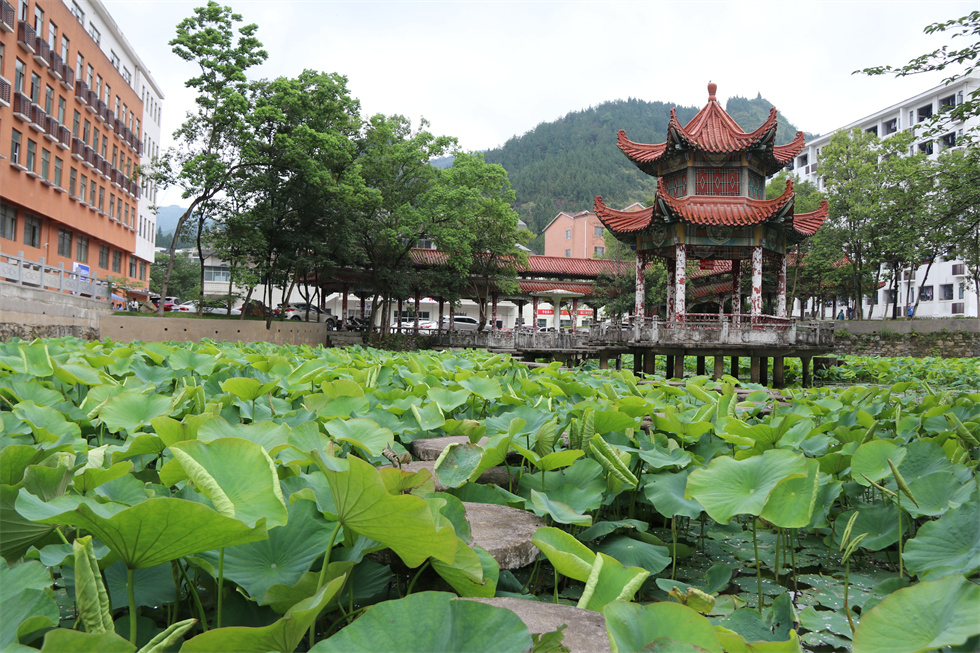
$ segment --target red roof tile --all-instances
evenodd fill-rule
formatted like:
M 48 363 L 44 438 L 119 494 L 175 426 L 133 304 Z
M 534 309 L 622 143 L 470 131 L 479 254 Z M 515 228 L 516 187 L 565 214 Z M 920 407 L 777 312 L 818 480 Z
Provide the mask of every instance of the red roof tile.
M 579 258 L 537 255 L 529 255 L 527 267 L 520 270 L 520 274 L 525 275 L 595 278 L 602 272 L 616 274 L 625 268 L 631 268 L 636 264 L 632 261 L 615 261 L 603 259 Z
M 615 234 L 638 232 L 648 228 L 652 222 L 654 214 L 654 207 L 630 211 L 621 211 L 609 208 L 604 204 L 601 196 L 597 196 L 594 201 L 594 212 L 603 224 Z
M 727 280 L 721 280 L 694 286 L 694 287 L 688 290 L 688 299 L 691 300 L 717 296 L 718 295 L 727 295 L 732 293 L 732 281 L 729 277 Z
M 545 292 L 550 290 L 557 289 L 589 295 L 593 293 L 594 287 L 592 282 L 546 281 L 548 280 L 518 280 L 520 292 L 524 294 Z
M 798 131 L 793 141 L 787 144 L 773 147 L 772 156 L 774 160 L 778 163 L 780 167 L 784 167 L 791 163 L 793 160 L 805 146 L 805 138 L 803 132 Z
M 829 214 L 829 206 L 827 200 L 822 200 L 818 209 L 814 211 L 793 216 L 793 227 L 796 232 L 802 236 L 807 237 L 814 235 L 827 218 Z
M 788 179 L 783 195 L 770 201 L 737 196 L 689 196 L 681 198 L 675 198 L 664 192 L 662 184 L 658 186 L 657 196 L 658 204 L 665 208 L 665 213 L 672 214 L 685 223 L 703 225 L 747 226 L 763 223 L 787 208 L 791 208 L 793 200 L 793 181 Z

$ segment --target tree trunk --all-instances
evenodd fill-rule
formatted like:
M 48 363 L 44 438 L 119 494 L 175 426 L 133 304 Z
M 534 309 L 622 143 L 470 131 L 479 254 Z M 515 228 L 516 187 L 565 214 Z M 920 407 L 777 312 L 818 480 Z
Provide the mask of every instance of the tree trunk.
M 915 297 L 915 301 L 913 313 L 913 317 L 917 314 L 918 306 L 921 299 L 921 292 L 928 278 L 932 266 L 935 259 L 935 253 L 930 258 L 922 281 L 919 285 L 919 290 Z M 936 301 L 936 296 L 934 292 L 932 301 Z
M 166 272 L 161 284 L 161 297 L 157 309 L 157 313 L 159 317 L 163 317 L 164 311 L 164 298 L 167 294 L 169 282 L 172 272 L 174 261 L 176 246 L 179 235 L 186 221 L 191 215 L 195 207 L 203 201 L 204 197 L 199 197 L 193 201 L 191 205 L 183 214 L 175 227 L 174 234 L 169 249 L 169 259 Z
M 197 313 L 200 318 L 203 314 L 204 302 L 205 260 L 202 244 L 202 236 L 204 220 L 203 214 L 198 221 L 198 226 L 196 242 L 200 265 L 199 293 L 198 302 L 198 309 Z

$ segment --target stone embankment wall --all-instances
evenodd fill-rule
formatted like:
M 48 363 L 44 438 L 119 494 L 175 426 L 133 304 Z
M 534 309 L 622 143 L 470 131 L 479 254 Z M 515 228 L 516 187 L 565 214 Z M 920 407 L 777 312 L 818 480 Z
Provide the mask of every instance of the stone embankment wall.
M 936 357 L 951 358 L 980 357 L 980 319 L 938 319 L 937 320 L 857 321 L 838 322 L 835 334 L 835 354 L 873 355 L 887 357 Z
M 17 337 L 27 340 L 42 337 L 76 336 L 87 339 L 99 339 L 99 318 L 112 312 L 108 302 L 59 292 L 40 290 L 0 281 L 0 341 L 7 341 Z
M 295 345 L 304 344 L 313 346 L 326 344 L 328 331 L 325 324 L 292 321 L 272 322 L 270 330 L 265 329 L 265 321 L 226 319 L 159 318 L 151 316 L 109 314 L 100 320 L 100 338 L 126 342 L 137 340 L 148 342 L 157 341 L 189 341 L 198 342 L 205 338 L 217 341 L 244 342 L 266 342 Z

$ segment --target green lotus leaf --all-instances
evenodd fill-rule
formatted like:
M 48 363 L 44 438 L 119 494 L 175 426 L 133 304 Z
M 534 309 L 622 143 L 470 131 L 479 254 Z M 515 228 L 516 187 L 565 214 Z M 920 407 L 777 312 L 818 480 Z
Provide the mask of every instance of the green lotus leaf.
M 268 605 L 277 613 L 284 614 L 295 604 L 316 594 L 320 582 L 321 572 L 305 572 L 297 582 L 290 586 L 284 585 L 272 585 L 259 602 L 260 605 Z M 330 562 L 324 576 L 324 583 L 328 583 L 336 578 L 345 577 L 351 582 L 346 583 L 346 588 L 354 588 L 356 598 L 360 587 L 353 584 L 353 580 L 350 575 L 356 564 L 353 560 Z M 339 597 L 341 601 L 349 598 L 349 593 L 345 592 Z
M 444 449 L 436 461 L 434 469 L 436 477 L 445 488 L 457 488 L 471 478 L 479 466 L 484 454 L 483 450 L 479 445 L 471 444 L 453 443 Z
M 692 461 L 692 457 L 690 453 L 679 447 L 671 449 L 667 447 L 654 443 L 653 448 L 639 451 L 638 455 L 647 465 L 651 470 L 657 470 L 670 467 L 686 468 Z
M 809 470 L 805 458 L 801 455 L 785 450 L 774 449 L 744 460 L 738 460 L 728 457 L 716 457 L 707 468 L 694 470 L 688 478 L 685 497 L 696 499 L 712 519 L 724 524 L 737 514 L 760 515 L 772 490 L 782 481 L 793 476 L 807 477 Z
M 572 507 L 565 503 L 552 499 L 546 494 L 531 489 L 530 494 L 531 506 L 534 513 L 540 516 L 549 515 L 556 523 L 571 524 L 588 527 L 592 524 L 592 517 L 578 512 Z
M 688 469 L 675 473 L 666 472 L 650 475 L 645 475 L 641 478 L 644 488 L 644 497 L 656 508 L 658 512 L 666 517 L 682 516 L 696 519 L 702 512 L 701 504 L 694 500 L 685 497 L 687 481 L 692 469 Z
M 352 379 L 335 379 L 337 380 L 328 381 L 321 384 L 321 391 L 325 394 L 332 398 L 345 397 L 359 397 L 364 396 L 364 390 L 362 386 Z
M 41 653 L 63 653 L 69 651 L 73 653 L 131 653 L 137 649 L 133 644 L 114 632 L 94 633 L 89 633 L 61 628 L 57 628 L 45 633 Z
M 499 382 L 495 379 L 474 376 L 459 382 L 459 385 L 486 401 L 498 399 L 502 396 L 502 391 Z
M 94 550 L 91 535 L 76 539 L 73 543 L 75 602 L 80 620 L 86 631 L 95 633 L 114 632 L 110 602 Z
M 806 459 L 808 474 L 804 477 L 793 476 L 782 481 L 772 490 L 760 516 L 764 519 L 781 528 L 801 528 L 807 526 L 811 520 L 818 495 L 819 483 L 819 464 L 817 460 Z
M 54 530 L 54 526 L 36 523 L 19 514 L 15 508 L 20 488 L 16 486 L 1 485 L 0 490 L 0 556 L 7 559 L 15 560 L 24 554 L 29 547 L 38 542 Z
M 980 569 L 980 504 L 972 502 L 951 510 L 937 520 L 927 522 L 920 528 L 915 537 L 905 544 L 903 559 L 907 568 L 918 575 L 933 580 L 946 574 L 960 574 L 971 575 Z
M 470 474 L 469 478 L 470 482 L 475 480 L 486 471 L 503 463 L 510 449 L 514 436 L 508 433 L 497 433 L 486 442 L 481 445 L 483 452 L 481 459 L 476 469 Z
M 263 383 L 257 379 L 246 377 L 235 377 L 227 379 L 220 384 L 221 389 L 242 401 L 253 402 L 257 399 L 269 393 L 277 386 L 277 382 L 273 382 Z
M 696 646 L 713 653 L 722 653 L 722 647 L 711 623 L 703 616 L 694 610 L 678 603 L 662 602 L 645 605 L 615 601 L 608 604 L 603 610 L 612 653 L 624 653 L 643 650 L 650 643 L 663 638 Z
M 117 463 L 106 469 L 99 467 L 85 469 L 75 475 L 72 482 L 75 489 L 84 494 L 93 489 L 108 482 L 126 475 L 133 469 L 133 463 L 125 461 Z
M 980 621 L 977 617 L 980 600 L 980 586 L 970 582 L 960 575 L 950 575 L 936 581 L 928 581 L 894 592 L 862 616 L 853 637 L 853 653 L 907 653 L 928 651 L 961 644 L 980 633 Z
M 496 592 L 496 586 L 499 575 L 499 566 L 493 558 L 481 547 L 470 548 L 461 538 L 457 538 L 457 549 L 454 561 L 451 565 L 435 559 L 431 560 L 432 567 L 460 596 L 469 597 L 493 597 Z
M 456 391 L 452 391 L 446 388 L 439 387 L 428 390 L 426 396 L 434 402 L 443 413 L 450 414 L 457 408 L 465 403 L 471 394 L 471 392 L 465 389 Z
M 211 441 L 223 438 L 237 438 L 246 440 L 260 446 L 269 452 L 288 443 L 291 430 L 288 425 L 265 420 L 254 422 L 249 424 L 239 423 L 232 424 L 221 417 L 215 417 L 202 422 L 197 431 L 197 439 L 201 441 Z
M 46 377 L 51 376 L 54 372 L 54 362 L 50 356 L 47 344 L 42 341 L 35 341 L 34 343 L 20 346 L 19 350 L 24 366 L 24 372 L 30 376 L 35 377 Z
M 917 505 L 903 499 L 902 507 L 908 511 L 913 517 L 937 517 L 943 514 L 951 508 L 959 507 L 971 497 L 977 487 L 971 482 L 964 483 L 951 473 L 934 473 L 926 476 L 909 480 L 908 486 L 916 500 Z
M 8 567 L 7 562 L 0 557 L 0 615 L 0 650 L 5 650 L 12 645 L 16 645 L 19 637 L 24 637 L 41 629 L 57 626 L 60 617 L 58 607 L 54 600 L 46 593 L 53 585 L 50 571 L 38 561 L 23 562 L 13 567 Z
M 869 534 L 860 543 L 860 548 L 872 551 L 878 551 L 897 543 L 899 536 L 899 530 L 896 509 L 895 505 L 885 505 L 880 503 L 868 504 L 856 502 L 853 509 L 838 515 L 836 523 L 836 544 L 838 544 L 846 524 L 856 509 L 860 513 L 852 528 L 852 537 L 865 533 Z M 903 538 L 908 529 L 909 518 L 903 515 L 902 524 Z
M 276 651 L 293 652 L 305 636 L 307 631 L 327 605 L 340 590 L 346 579 L 345 575 L 329 581 L 315 594 L 290 608 L 281 619 L 267 626 L 256 628 L 236 626 L 213 629 L 196 636 L 185 642 L 180 649 L 181 653 L 239 653 L 243 651 Z
M 96 536 L 129 567 L 134 569 L 150 567 L 194 553 L 263 539 L 267 536 L 264 518 L 252 528 L 237 520 L 225 517 L 203 504 L 176 498 L 152 498 L 130 507 L 119 504 L 99 504 L 89 498 L 75 497 L 61 497 L 46 503 L 22 489 L 16 499 L 15 508 L 23 517 L 38 523 L 72 525 L 82 527 Z
M 897 468 L 906 455 L 905 449 L 888 440 L 873 440 L 861 445 L 855 452 L 851 461 L 851 476 L 854 481 L 867 487 L 871 484 L 865 477 L 871 481 L 878 481 L 891 475 L 891 469 L 888 464 L 889 459 Z
M 667 547 L 652 544 L 623 535 L 619 535 L 605 538 L 595 550 L 604 553 L 626 566 L 645 569 L 652 575 L 657 574 L 671 564 L 671 557 Z
M 540 458 L 537 463 L 537 468 L 547 471 L 551 471 L 570 466 L 577 460 L 586 454 L 583 450 L 568 449 L 550 453 Z
M 174 570 L 168 562 L 152 567 L 134 570 L 134 601 L 137 606 L 148 606 L 152 607 L 172 603 L 175 595 Z M 116 562 L 105 569 L 105 582 L 111 604 L 117 607 L 126 606 L 128 599 L 127 570 L 123 562 Z
M 136 390 L 128 390 L 116 396 L 109 398 L 103 406 L 98 410 L 98 416 L 110 432 L 117 433 L 121 431 L 127 433 L 133 433 L 145 426 L 150 425 L 152 419 L 169 413 L 172 408 L 171 399 L 165 396 L 154 394 L 148 395 Z
M 577 608 L 601 612 L 610 602 L 631 599 L 650 575 L 648 570 L 637 567 L 625 566 L 617 560 L 598 551 Z
M 168 447 L 178 442 L 197 439 L 200 428 L 204 423 L 214 418 L 214 414 L 206 413 L 196 415 L 186 415 L 180 422 L 168 416 L 162 415 L 151 420 L 151 425 L 158 436 Z
M 531 542 L 541 550 L 558 573 L 573 579 L 584 582 L 589 578 L 595 559 L 595 553 L 570 534 L 565 531 L 552 527 L 541 527 L 535 533 Z
M 103 383 L 105 380 L 98 370 L 83 364 L 70 364 L 56 365 L 54 369 L 54 376 L 68 385 L 77 385 L 94 386 Z
M 323 555 L 329 541 L 332 525 L 327 523 L 319 513 L 313 502 L 300 500 L 290 505 L 288 523 L 268 530 L 268 539 L 225 548 L 224 575 L 244 588 L 252 598 L 260 601 L 272 585 L 294 585 L 310 567 L 314 560 Z M 217 568 L 218 563 L 218 552 L 211 551 L 199 555 Z
M 288 512 L 283 498 L 275 465 L 267 453 L 261 446 L 240 438 L 221 438 L 210 442 L 191 440 L 175 443 L 170 449 L 187 475 L 194 483 L 214 504 L 217 511 L 227 517 L 234 518 L 253 527 L 260 519 L 265 519 L 269 527 L 278 526 L 286 523 Z
M 594 417 L 594 426 L 596 434 L 604 434 L 616 432 L 623 432 L 629 429 L 633 429 L 637 428 L 638 424 L 637 420 L 633 417 L 618 411 L 608 411 L 596 410 Z
M 485 653 L 508 653 L 531 650 L 531 636 L 527 627 L 516 614 L 509 610 L 478 602 L 457 598 L 450 594 L 439 592 L 420 592 L 404 598 L 377 604 L 350 625 L 310 649 L 310 653 L 374 653 L 380 651 L 391 653 L 405 653 L 419 651 L 438 651 L 442 653 L 460 653 L 474 651 Z M 438 624 L 438 627 L 419 627 L 419 624 Z
M 21 481 L 28 466 L 38 463 L 51 454 L 42 449 L 29 445 L 16 445 L 12 444 L 0 449 L 0 485 L 16 485 Z
M 70 443 L 81 436 L 81 430 L 78 424 L 67 419 L 63 413 L 51 407 L 39 405 L 29 400 L 24 400 L 15 405 L 12 410 L 13 415 L 29 424 L 37 442 L 50 443 L 54 446 Z
M 452 564 L 456 550 L 456 535 L 451 526 L 437 528 L 434 518 L 426 501 L 411 495 L 394 496 L 388 493 L 376 468 L 363 460 L 350 457 L 348 470 L 340 472 L 327 470 L 325 472 L 336 506 L 338 519 L 345 528 L 388 546 L 410 567 L 417 567 L 430 556 Z
M 329 434 L 339 441 L 346 442 L 372 456 L 379 456 L 385 448 L 394 442 L 394 436 L 391 430 L 382 427 L 372 420 L 364 418 L 357 418 L 346 420 L 334 420 L 326 423 L 325 428 Z
M 218 362 L 214 356 L 194 352 L 189 349 L 177 348 L 169 354 L 169 364 L 171 368 L 176 370 L 185 369 L 191 370 L 199 376 L 206 377 L 212 373 L 217 362 Z

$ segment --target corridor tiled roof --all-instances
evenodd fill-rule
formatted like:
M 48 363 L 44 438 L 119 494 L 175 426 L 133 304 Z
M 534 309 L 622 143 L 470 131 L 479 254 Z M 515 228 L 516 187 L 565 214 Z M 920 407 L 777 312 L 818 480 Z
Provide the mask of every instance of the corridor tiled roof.
M 617 274 L 634 265 L 633 261 L 615 261 L 602 259 L 580 258 L 538 255 L 528 255 L 527 260 L 527 265 L 518 268 L 518 275 L 525 277 L 562 277 L 595 278 L 601 273 Z M 415 248 L 410 253 L 413 263 L 417 266 L 425 267 L 439 265 L 445 262 L 448 257 L 446 253 L 439 250 Z
M 566 281 L 557 281 L 526 279 L 518 280 L 519 289 L 522 294 L 539 293 L 557 289 L 588 295 L 592 295 L 594 288 L 594 284 L 590 281 L 582 281 L 578 282 Z

